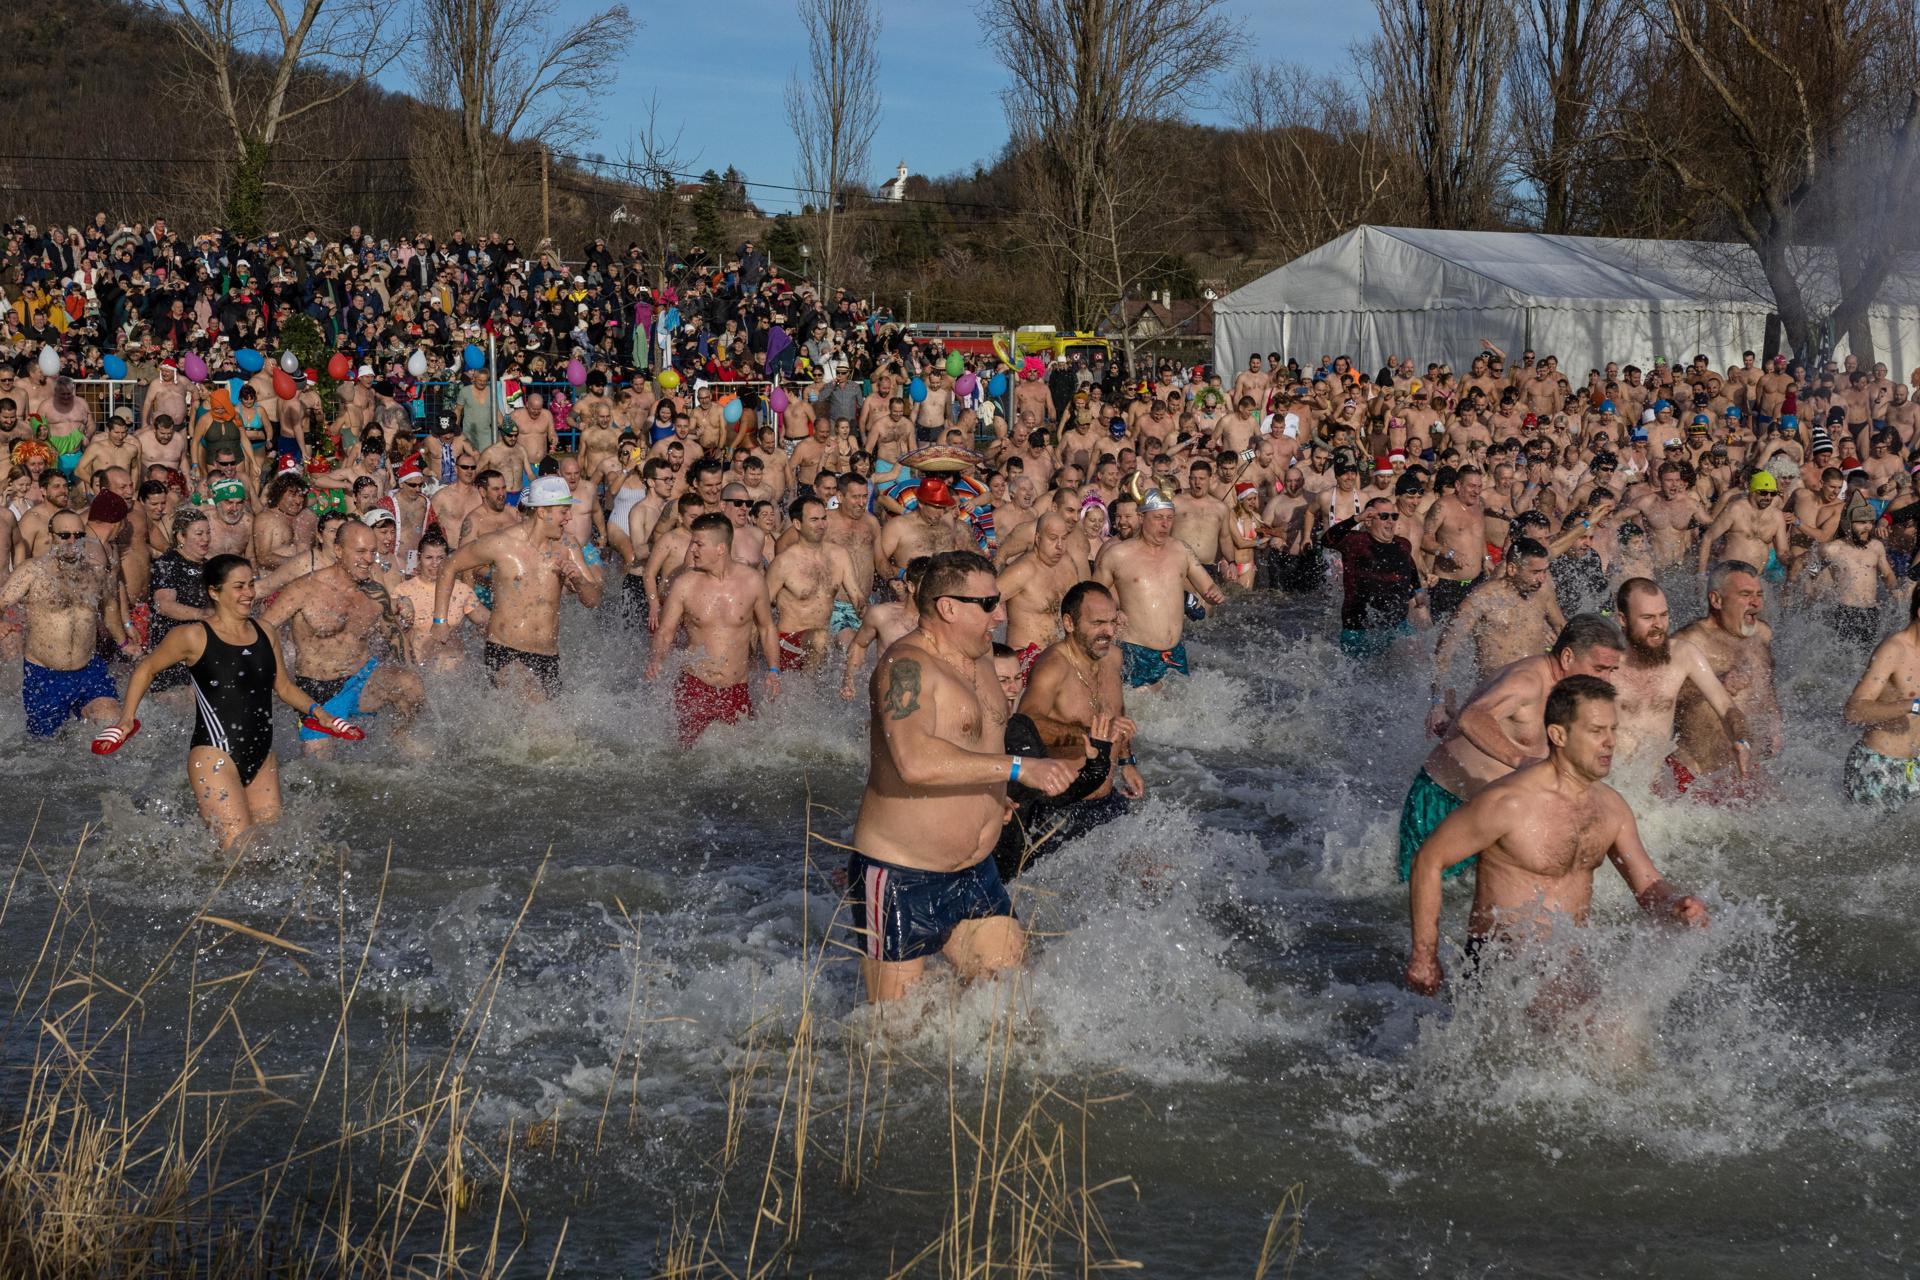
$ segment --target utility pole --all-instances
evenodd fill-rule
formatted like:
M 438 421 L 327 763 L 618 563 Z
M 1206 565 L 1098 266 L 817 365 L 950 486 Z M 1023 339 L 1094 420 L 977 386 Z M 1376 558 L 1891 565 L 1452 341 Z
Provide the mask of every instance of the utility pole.
M 912 323 L 912 308 L 913 290 L 907 290 L 905 296 L 906 303 L 905 316 L 905 325 L 910 327 Z
M 545 243 L 551 241 L 550 221 L 549 160 L 548 148 L 543 144 L 540 149 L 540 170 L 542 221 L 542 238 Z

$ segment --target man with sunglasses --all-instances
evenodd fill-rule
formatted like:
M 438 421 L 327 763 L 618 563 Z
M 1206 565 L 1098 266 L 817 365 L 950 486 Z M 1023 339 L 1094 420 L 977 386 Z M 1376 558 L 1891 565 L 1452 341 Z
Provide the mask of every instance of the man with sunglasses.
M 22 696 L 28 733 L 39 738 L 53 735 L 68 719 L 78 717 L 103 723 L 115 723 L 120 715 L 116 686 L 95 644 L 103 625 L 127 657 L 137 656 L 137 648 L 121 613 L 115 566 L 105 543 L 89 535 L 81 514 L 59 509 L 47 524 L 48 550 L 27 562 L 0 587 L 0 612 L 19 604 L 25 610 Z M 110 495 L 124 517 L 124 503 Z
M 1399 514 L 1390 498 L 1374 498 L 1357 517 L 1337 523 L 1324 535 L 1323 546 L 1341 555 L 1343 590 L 1340 645 L 1345 654 L 1360 661 L 1380 656 L 1399 637 L 1411 634 L 1414 626 L 1430 626 L 1427 598 L 1409 539 L 1399 533 Z
M 915 601 L 920 623 L 885 650 L 870 682 L 870 770 L 852 840 L 855 849 L 847 869 L 851 918 L 868 998 L 875 1003 L 900 997 L 924 974 L 928 957 L 942 954 L 966 979 L 1018 966 L 1024 956 L 1025 938 L 991 855 L 1005 824 L 1011 780 L 1050 797 L 1061 794 L 1078 775 L 1078 764 L 1046 757 L 1014 757 L 1004 750 L 1008 703 L 991 660 L 993 631 L 1004 619 L 992 564 L 972 551 L 950 551 L 931 558 Z

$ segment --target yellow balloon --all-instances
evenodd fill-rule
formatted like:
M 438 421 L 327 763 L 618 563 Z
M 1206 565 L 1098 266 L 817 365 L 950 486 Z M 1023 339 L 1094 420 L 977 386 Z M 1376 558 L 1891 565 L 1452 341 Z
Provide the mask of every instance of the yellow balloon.
M 676 371 L 669 369 L 660 373 L 657 381 L 661 389 L 667 392 L 672 392 L 678 389 L 681 384 L 681 377 Z

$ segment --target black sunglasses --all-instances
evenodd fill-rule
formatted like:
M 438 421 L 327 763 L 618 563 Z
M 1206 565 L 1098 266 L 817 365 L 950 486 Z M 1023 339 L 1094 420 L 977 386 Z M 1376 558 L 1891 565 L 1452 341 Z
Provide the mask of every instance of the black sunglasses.
M 751 505 L 750 500 L 742 499 L 721 499 L 723 505 L 746 507 Z
M 75 541 L 83 539 L 87 536 L 84 530 L 67 532 L 50 531 L 52 537 L 62 541 Z
M 1001 595 L 995 594 L 987 596 L 943 595 L 935 599 L 949 599 L 974 604 L 989 614 L 999 607 L 1002 599 Z

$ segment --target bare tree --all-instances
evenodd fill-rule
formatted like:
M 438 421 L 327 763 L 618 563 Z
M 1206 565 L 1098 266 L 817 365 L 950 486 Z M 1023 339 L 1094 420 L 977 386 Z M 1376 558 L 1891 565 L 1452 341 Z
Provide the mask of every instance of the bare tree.
M 1347 86 L 1347 78 L 1284 64 L 1245 67 L 1229 78 L 1224 95 L 1237 130 L 1231 148 L 1234 166 L 1246 190 L 1248 211 L 1266 242 L 1283 258 L 1292 258 L 1363 223 L 1399 219 L 1407 212 L 1408 174 L 1374 126 L 1368 107 Z
M 537 148 L 565 149 L 591 135 L 591 120 L 584 109 L 610 77 L 637 24 L 620 3 L 563 28 L 550 23 L 550 7 L 539 0 L 421 0 L 424 27 L 415 69 L 425 100 L 449 112 L 452 210 L 455 224 L 483 230 L 498 226 L 503 191 L 538 158 Z
M 1832 332 L 1849 334 L 1851 348 L 1865 361 L 1873 352 L 1866 316 L 1914 227 L 1906 206 L 1920 165 L 1920 32 L 1912 0 L 1638 0 L 1647 52 L 1647 90 L 1621 113 L 1617 127 L 1756 253 L 1787 338 L 1799 351 L 1812 351 L 1820 328 L 1819 292 L 1830 293 Z M 1803 252 L 1809 242 L 1832 245 L 1830 260 Z
M 1372 101 L 1381 112 L 1392 137 L 1403 139 L 1422 178 L 1426 220 L 1432 227 L 1477 228 L 1490 222 L 1506 157 L 1496 131 L 1501 105 L 1501 92 L 1513 40 L 1512 17 L 1504 0 L 1374 0 L 1383 31 L 1362 49 L 1361 66 Z
M 1063 320 L 1077 328 L 1089 328 L 1164 259 L 1164 228 L 1173 206 L 1151 183 L 1149 140 L 1155 128 L 1199 95 L 1234 48 L 1233 28 L 1219 13 L 1220 0 L 980 0 L 983 23 L 996 32 L 1014 84 L 1002 95 L 1034 238 L 1055 269 Z
M 1631 0 L 1515 0 L 1519 33 L 1508 83 L 1519 146 L 1518 171 L 1538 196 L 1542 229 L 1554 235 L 1575 229 L 1583 165 L 1599 128 L 1600 104 L 1619 72 L 1617 41 L 1622 18 Z
M 798 0 L 798 14 L 809 36 L 806 68 L 791 75 L 786 91 L 787 120 L 796 140 L 797 182 L 818 200 L 820 212 L 816 215 L 822 295 L 826 297 L 841 266 L 845 248 L 839 225 L 847 186 L 857 180 L 863 184 L 879 113 L 878 54 L 881 19 L 873 0 Z
M 659 122 L 658 95 L 649 98 L 643 110 L 642 122 L 631 134 L 624 154 L 624 168 L 633 187 L 623 206 L 627 215 L 619 220 L 633 231 L 635 242 L 640 244 L 652 275 L 651 284 L 656 290 L 664 286 L 670 250 L 681 228 L 688 225 L 688 212 L 678 195 L 678 175 L 698 158 L 681 154 L 682 129 L 669 136 Z
M 289 126 L 353 92 L 390 63 L 405 43 L 403 7 L 382 0 L 170 0 L 179 20 L 173 24 L 188 54 L 186 78 L 190 87 L 206 98 L 225 127 L 235 160 L 227 182 L 227 221 L 231 229 L 246 235 L 261 231 L 270 163 Z

